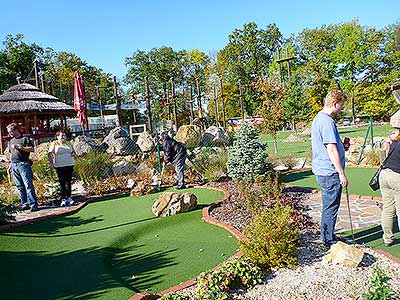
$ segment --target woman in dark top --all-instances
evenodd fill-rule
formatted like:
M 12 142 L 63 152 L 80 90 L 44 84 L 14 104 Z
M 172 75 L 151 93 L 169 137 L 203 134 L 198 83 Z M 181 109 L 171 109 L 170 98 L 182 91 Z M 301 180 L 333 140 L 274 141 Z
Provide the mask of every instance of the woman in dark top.
M 390 155 L 384 165 L 379 178 L 380 188 L 383 200 L 383 206 L 381 224 L 383 231 L 384 246 L 391 246 L 394 242 L 393 228 L 394 222 L 394 217 L 396 213 L 400 229 L 400 142 L 400 129 L 396 129 L 390 132 L 390 138 L 392 141 L 388 155 Z

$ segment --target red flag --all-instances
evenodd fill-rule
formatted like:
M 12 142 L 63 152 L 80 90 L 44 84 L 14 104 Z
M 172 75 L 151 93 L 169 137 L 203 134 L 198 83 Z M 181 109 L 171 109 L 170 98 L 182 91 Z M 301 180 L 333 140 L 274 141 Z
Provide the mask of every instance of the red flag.
M 74 108 L 76 112 L 77 110 L 77 114 L 80 124 L 84 127 L 86 123 L 85 104 L 85 98 L 84 87 L 81 75 L 76 70 L 74 73 Z

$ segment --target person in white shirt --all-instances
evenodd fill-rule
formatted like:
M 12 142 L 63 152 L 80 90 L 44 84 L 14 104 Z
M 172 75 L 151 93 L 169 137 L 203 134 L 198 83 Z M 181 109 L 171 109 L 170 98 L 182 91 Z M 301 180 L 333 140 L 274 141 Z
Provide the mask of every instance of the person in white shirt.
M 51 143 L 50 147 L 48 151 L 48 158 L 50 163 L 50 167 L 55 169 L 58 176 L 61 190 L 61 206 L 72 205 L 74 202 L 71 197 L 71 186 L 73 170 L 75 163 L 74 157 L 75 153 L 73 146 L 67 141 L 66 133 L 63 131 L 57 131 L 56 136 L 57 140 Z

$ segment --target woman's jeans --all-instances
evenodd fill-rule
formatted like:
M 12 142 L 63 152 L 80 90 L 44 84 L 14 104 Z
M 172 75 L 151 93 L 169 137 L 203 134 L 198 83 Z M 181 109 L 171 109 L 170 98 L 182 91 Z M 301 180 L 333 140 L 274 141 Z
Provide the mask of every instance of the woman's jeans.
M 397 213 L 397 220 L 400 229 L 400 174 L 389 169 L 383 169 L 380 174 L 379 178 L 380 188 L 383 200 L 383 207 L 381 219 L 381 223 L 383 231 L 383 237 L 384 243 L 389 244 L 393 242 L 394 234 L 393 236 L 394 218 Z
M 68 166 L 64 167 L 57 167 L 56 170 L 59 180 L 61 192 L 61 198 L 64 199 L 71 197 L 71 184 L 74 166 Z
M 316 176 L 318 184 L 320 185 L 322 193 L 322 203 L 321 226 L 321 238 L 324 243 L 329 244 L 333 244 L 337 242 L 336 238 L 334 234 L 335 226 L 337 218 L 338 211 L 340 204 L 342 189 L 342 185 L 340 184 L 339 173 L 334 174 L 329 176 Z
M 30 162 L 12 162 L 11 165 L 13 177 L 20 196 L 21 201 L 23 206 L 37 207 L 37 199 L 34 188 L 33 183 L 33 175 Z

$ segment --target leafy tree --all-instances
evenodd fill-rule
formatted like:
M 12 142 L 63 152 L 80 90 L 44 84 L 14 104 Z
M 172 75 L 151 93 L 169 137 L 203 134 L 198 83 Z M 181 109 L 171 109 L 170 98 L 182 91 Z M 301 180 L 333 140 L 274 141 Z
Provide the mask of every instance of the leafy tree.
M 285 119 L 292 124 L 293 130 L 296 130 L 296 123 L 302 121 L 308 121 L 310 118 L 312 112 L 312 108 L 307 98 L 304 85 L 300 77 L 296 73 L 287 86 L 287 91 L 286 98 L 283 103 L 284 113 L 285 111 Z
M 356 19 L 351 22 L 340 25 L 335 33 L 336 47 L 332 54 L 333 60 L 336 66 L 336 76 L 340 84 L 341 89 L 349 94 L 353 121 L 354 123 L 356 111 L 355 98 L 356 86 L 366 81 L 376 81 L 379 75 L 378 70 L 382 52 L 379 44 L 384 40 L 382 33 L 372 28 L 363 27 L 358 24 L 358 20 Z
M 279 81 L 278 77 L 273 77 L 268 79 L 264 77 L 261 77 L 256 84 L 257 91 L 259 92 L 259 96 L 262 101 L 262 105 L 259 111 L 259 115 L 263 117 L 264 121 L 263 120 L 262 126 L 266 132 L 271 134 L 274 139 L 275 153 L 277 153 L 277 143 L 276 141 L 277 133 L 282 127 L 286 122 L 284 107 L 284 102 L 286 95 L 286 89 Z
M 241 79 L 243 85 L 248 87 L 245 93 L 246 108 L 250 114 L 254 113 L 261 104 L 257 101 L 256 92 L 252 87 L 252 82 L 261 76 L 268 75 L 267 73 L 275 53 L 282 40 L 282 36 L 278 28 L 275 24 L 268 24 L 265 29 L 261 29 L 253 22 L 244 25 L 242 29 L 235 29 L 233 33 L 229 36 L 229 41 L 227 46 L 218 53 L 217 58 L 217 74 L 225 80 L 233 84 L 237 84 L 237 80 Z
M 305 29 L 296 37 L 292 37 L 292 43 L 295 48 L 295 54 L 297 58 L 295 62 L 298 64 L 298 75 L 305 79 L 305 84 L 307 87 L 307 97 L 313 109 L 313 115 L 323 108 L 323 100 L 329 89 L 336 85 L 334 78 L 336 67 L 333 61 L 331 53 L 335 50 L 336 46 L 335 33 L 337 30 L 337 25 L 329 25 L 314 29 Z
M 23 41 L 23 34 L 18 34 L 16 35 L 7 35 L 3 42 L 4 50 L 0 51 L 0 89 L 4 90 L 13 85 L 17 84 L 17 77 L 20 77 L 22 81 L 26 79 L 30 79 L 30 75 L 32 74 L 34 60 L 43 53 L 43 49 L 36 44 L 28 44 Z

